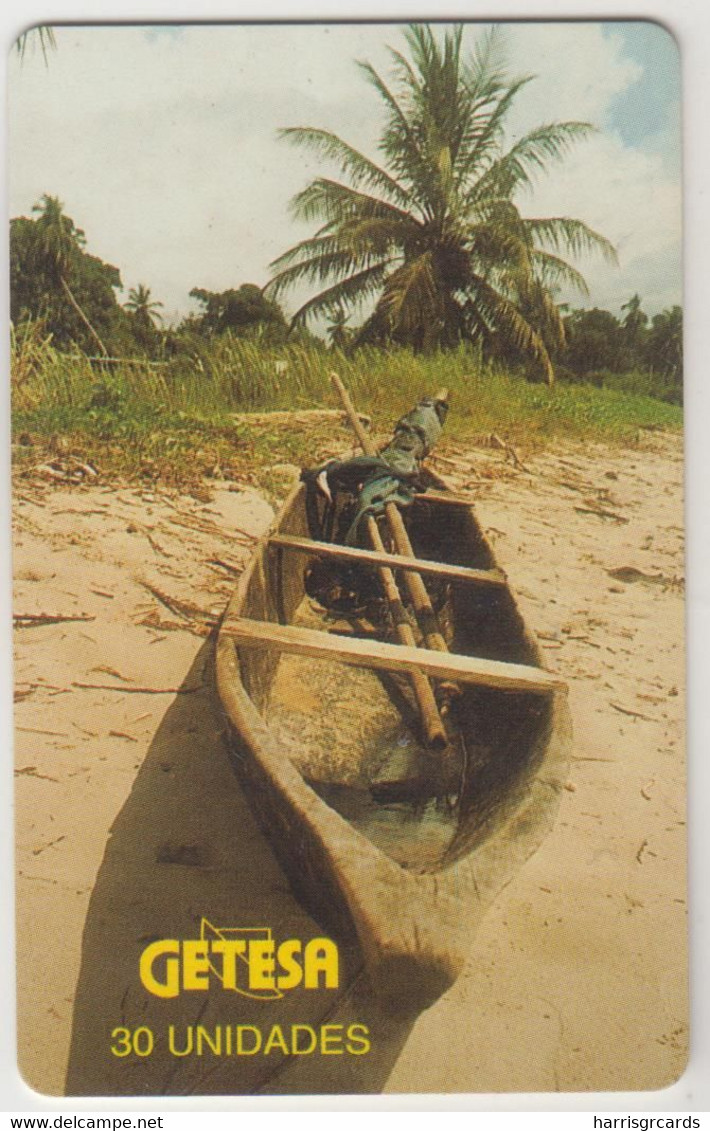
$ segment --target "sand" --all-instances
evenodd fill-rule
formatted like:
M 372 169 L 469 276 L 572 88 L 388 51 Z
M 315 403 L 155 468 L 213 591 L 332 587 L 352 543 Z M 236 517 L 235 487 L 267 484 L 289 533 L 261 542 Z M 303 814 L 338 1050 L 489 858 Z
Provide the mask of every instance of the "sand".
M 567 444 L 519 462 L 505 449 L 443 447 L 435 467 L 473 501 L 552 668 L 569 681 L 575 740 L 570 778 L 553 833 L 489 910 L 460 980 L 413 1025 L 391 1025 L 356 995 L 338 1002 L 341 1015 L 371 1016 L 379 1040 L 369 1058 L 330 1058 L 325 1076 L 316 1061 L 294 1065 L 254 1058 L 247 1066 L 152 1058 L 127 1062 L 94 1052 L 120 1020 L 145 1016 L 146 1005 L 130 989 L 136 954 L 147 938 L 190 929 L 209 906 L 227 922 L 250 912 L 305 934 L 318 932 L 292 896 L 226 761 L 223 722 L 211 683 L 209 633 L 272 510 L 257 490 L 223 482 L 208 483 L 209 501 L 129 484 L 16 481 L 14 506 L 15 638 L 19 1065 L 31 1087 L 48 1094 L 325 1091 L 446 1092 L 637 1090 L 664 1087 L 682 1074 L 687 1055 L 686 837 L 685 820 L 682 449 L 679 437 L 645 432 L 634 450 Z M 292 1019 L 316 1022 L 325 1007 L 316 999 L 287 1009 Z

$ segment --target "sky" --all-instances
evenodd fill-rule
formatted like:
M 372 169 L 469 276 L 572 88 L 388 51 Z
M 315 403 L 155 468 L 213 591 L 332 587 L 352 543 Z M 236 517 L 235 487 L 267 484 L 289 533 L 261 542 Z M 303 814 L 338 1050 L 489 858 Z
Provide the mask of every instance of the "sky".
M 87 250 L 120 269 L 126 299 L 129 288 L 147 284 L 169 322 L 194 309 L 191 287 L 220 291 L 248 282 L 264 286 L 271 276 L 269 263 L 300 239 L 312 234 L 313 226 L 293 220 L 288 201 L 315 176 L 332 170 L 276 136 L 280 126 L 305 125 L 329 128 L 375 159 L 383 115 L 377 94 L 364 80 L 355 60 L 368 60 L 385 76 L 391 67 L 388 47 L 403 48 L 402 26 L 392 24 L 57 27 L 57 48 L 45 63 L 38 50 L 10 62 L 9 215 L 27 215 L 44 193 L 60 197 L 67 213 L 86 234 Z M 535 75 L 519 96 L 509 119 L 508 144 L 539 124 L 565 120 L 589 121 L 598 129 L 518 201 L 524 216 L 571 216 L 588 222 L 617 246 L 619 267 L 588 256 L 577 262 L 590 287 L 590 296 L 561 295 L 574 305 L 597 305 L 617 312 L 637 292 L 649 316 L 681 301 L 680 62 L 675 42 L 666 30 L 649 22 L 510 23 L 503 26 L 510 75 Z M 312 291 L 300 291 L 282 301 L 289 313 Z M 468 24 L 464 41 L 473 47 L 483 25 Z

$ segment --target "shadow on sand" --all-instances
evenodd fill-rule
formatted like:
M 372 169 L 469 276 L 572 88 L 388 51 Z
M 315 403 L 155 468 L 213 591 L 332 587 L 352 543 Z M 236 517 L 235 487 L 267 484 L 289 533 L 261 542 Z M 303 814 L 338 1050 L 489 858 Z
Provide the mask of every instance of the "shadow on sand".
M 153 939 L 198 939 L 203 916 L 217 927 L 270 927 L 277 942 L 289 938 L 306 940 L 324 932 L 295 900 L 227 761 L 223 719 L 212 680 L 213 642 L 206 642 L 160 725 L 126 803 L 114 822 L 89 906 L 83 937 L 81 967 L 75 1002 L 66 1095 L 127 1095 L 380 1093 L 411 1030 L 414 1018 L 397 1020 L 383 1016 L 360 974 L 360 957 L 352 942 L 341 941 L 341 988 L 337 991 L 293 989 L 280 1000 L 256 1000 L 225 989 L 215 977 L 208 991 L 191 991 L 167 1000 L 148 994 L 139 978 L 139 955 Z M 287 1055 L 277 1046 L 263 1053 L 272 1026 L 279 1025 L 288 1041 L 292 1025 L 319 1026 L 361 1024 L 369 1029 L 371 1051 L 360 1055 L 344 1052 Z M 169 1048 L 169 1026 L 174 1026 L 174 1048 L 181 1052 L 198 1024 L 214 1039 L 219 1027 L 251 1024 L 263 1034 L 262 1051 L 249 1055 L 213 1051 L 208 1044 L 181 1057 Z M 154 1047 L 150 1055 L 114 1055 L 112 1044 L 121 1052 L 121 1035 L 111 1036 L 119 1026 L 134 1030 L 141 1025 L 153 1031 Z

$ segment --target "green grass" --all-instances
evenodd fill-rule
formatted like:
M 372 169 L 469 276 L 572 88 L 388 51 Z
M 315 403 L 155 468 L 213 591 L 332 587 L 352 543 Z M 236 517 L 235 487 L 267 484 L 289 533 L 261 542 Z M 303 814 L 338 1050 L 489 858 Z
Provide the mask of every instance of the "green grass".
M 446 434 L 462 442 L 493 431 L 527 451 L 563 437 L 632 445 L 643 428 L 681 429 L 682 409 L 647 396 L 616 389 L 567 384 L 549 388 L 481 365 L 475 352 L 467 348 L 423 356 L 404 350 L 361 349 L 352 357 L 297 345 L 274 349 L 225 337 L 196 358 L 180 357 L 163 368 L 127 366 L 111 372 L 96 371 L 85 357 L 61 354 L 46 343 L 29 351 L 24 343 L 13 343 L 13 425 L 16 461 L 21 464 L 37 459 L 38 451 L 68 451 L 99 463 L 102 470 L 178 482 L 194 481 L 214 471 L 239 478 L 275 462 L 313 463 L 334 436 L 290 427 L 235 423 L 229 414 L 311 407 L 335 408 L 338 403 L 328 375 L 335 369 L 344 380 L 358 408 L 372 416 L 374 429 L 384 432 L 421 395 L 448 386 L 452 401 Z

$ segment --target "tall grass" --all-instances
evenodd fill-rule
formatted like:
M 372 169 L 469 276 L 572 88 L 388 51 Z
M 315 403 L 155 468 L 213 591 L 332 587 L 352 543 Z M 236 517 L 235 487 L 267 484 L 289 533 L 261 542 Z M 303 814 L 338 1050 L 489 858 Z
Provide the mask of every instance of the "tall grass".
M 421 395 L 447 386 L 453 403 L 446 432 L 459 438 L 494 431 L 527 446 L 561 435 L 628 443 L 642 427 L 680 428 L 681 409 L 646 396 L 614 389 L 568 384 L 547 388 L 483 364 L 471 347 L 422 356 L 403 348 L 389 351 L 365 347 L 352 356 L 297 344 L 275 348 L 225 335 L 195 357 L 178 357 L 160 367 L 144 365 L 97 366 L 81 354 L 67 355 L 52 348 L 36 329 L 12 340 L 14 428 L 43 437 L 59 434 L 122 447 L 126 459 L 154 456 L 184 460 L 207 440 L 233 442 L 239 437 L 255 457 L 266 432 L 233 422 L 232 414 L 261 410 L 336 406 L 328 375 L 335 369 L 346 383 L 359 409 L 372 415 L 375 427 L 385 429 Z M 300 455 L 298 436 L 288 435 L 283 444 L 294 459 Z

